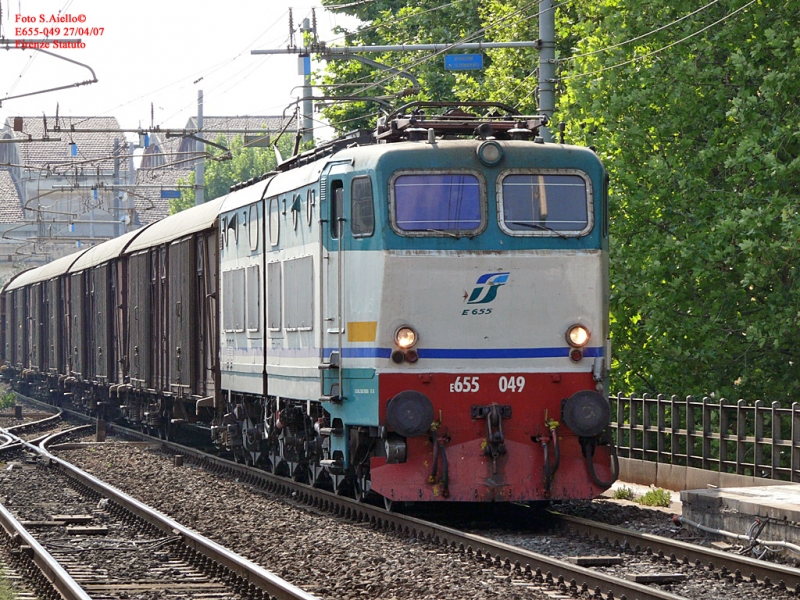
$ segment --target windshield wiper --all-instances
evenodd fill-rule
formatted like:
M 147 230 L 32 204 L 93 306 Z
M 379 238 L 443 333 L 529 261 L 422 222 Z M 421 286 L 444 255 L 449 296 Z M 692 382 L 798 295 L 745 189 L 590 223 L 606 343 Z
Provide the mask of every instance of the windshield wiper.
M 527 222 L 521 222 L 516 221 L 512 222 L 509 222 L 513 225 L 523 226 L 528 228 L 540 230 L 550 232 L 555 234 L 563 239 L 568 239 L 568 236 L 549 227 L 545 225 L 539 223 Z
M 440 229 L 427 229 L 424 231 L 431 233 L 436 233 L 444 235 L 455 238 L 456 239 L 460 239 L 461 236 L 452 232 Z

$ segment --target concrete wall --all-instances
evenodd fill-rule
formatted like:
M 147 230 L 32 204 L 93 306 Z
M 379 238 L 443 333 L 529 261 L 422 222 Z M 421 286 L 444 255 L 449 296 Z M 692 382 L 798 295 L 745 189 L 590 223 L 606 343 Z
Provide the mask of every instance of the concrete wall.
M 625 482 L 641 485 L 650 485 L 668 490 L 677 491 L 696 489 L 705 489 L 711 487 L 745 487 L 769 485 L 778 485 L 782 482 L 749 476 L 714 472 L 696 468 L 668 464 L 658 463 L 636 459 L 620 458 L 620 469 L 619 480 Z

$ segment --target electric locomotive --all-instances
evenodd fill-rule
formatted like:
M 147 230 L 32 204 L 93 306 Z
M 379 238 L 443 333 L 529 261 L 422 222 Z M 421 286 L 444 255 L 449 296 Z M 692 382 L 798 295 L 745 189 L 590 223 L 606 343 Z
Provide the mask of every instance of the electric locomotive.
M 357 135 L 295 157 L 268 179 L 229 195 L 220 214 L 220 382 L 228 411 L 212 427 L 214 439 L 242 458 L 302 481 L 358 496 L 378 493 L 387 503 L 430 501 L 530 501 L 596 497 L 613 483 L 618 469 L 608 428 L 610 413 L 605 387 L 609 360 L 607 173 L 591 149 L 543 142 L 537 133 L 545 118 L 514 115 L 511 109 L 477 103 L 470 105 L 410 105 L 381 120 L 374 135 Z M 496 111 L 486 118 L 466 110 Z

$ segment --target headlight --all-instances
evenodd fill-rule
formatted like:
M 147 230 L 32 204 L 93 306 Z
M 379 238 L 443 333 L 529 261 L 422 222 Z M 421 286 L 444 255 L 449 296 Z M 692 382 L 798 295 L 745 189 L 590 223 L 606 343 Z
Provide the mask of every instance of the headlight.
M 570 346 L 577 348 L 581 348 L 587 345 L 591 337 L 589 331 L 581 325 L 573 325 L 567 330 L 566 339 Z
M 477 150 L 477 155 L 481 163 L 490 167 L 499 163 L 503 157 L 503 151 L 500 145 L 495 141 L 487 141 L 479 146 Z
M 405 326 L 398 329 L 395 334 L 395 342 L 400 349 L 408 349 L 414 346 L 417 342 L 417 333 L 410 327 Z

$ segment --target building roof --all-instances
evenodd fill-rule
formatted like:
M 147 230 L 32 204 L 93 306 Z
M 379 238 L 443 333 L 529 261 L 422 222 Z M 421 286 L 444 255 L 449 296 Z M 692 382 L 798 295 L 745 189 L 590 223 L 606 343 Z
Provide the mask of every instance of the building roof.
M 158 168 L 160 169 L 139 169 L 136 174 L 135 187 L 128 192 L 134 194 L 134 205 L 140 224 L 145 225 L 168 216 L 170 212 L 168 198 L 162 198 L 162 190 L 176 190 L 179 179 L 188 180 L 192 170 L 186 169 Z
M 183 156 L 178 154 L 183 138 L 175 137 L 168 137 L 163 133 L 154 133 L 150 135 L 150 143 L 143 153 L 140 169 L 149 169 L 157 167 L 165 168 L 186 169 L 195 157 L 195 154 Z
M 0 169 L 0 224 L 11 224 L 22 223 L 24 218 L 21 199 L 17 188 L 12 178 L 10 171 L 5 169 Z
M 115 138 L 119 141 L 125 155 L 126 141 L 122 132 L 107 130 L 117 130 L 121 127 L 115 117 L 61 117 L 57 120 L 51 116 L 32 116 L 23 118 L 23 132 L 13 132 L 14 137 L 20 140 L 31 138 L 38 139 L 49 137 L 60 141 L 19 142 L 18 146 L 21 160 L 26 166 L 49 167 L 55 170 L 70 166 L 80 166 L 88 170 L 97 168 L 113 170 L 114 166 L 113 154 Z M 14 117 L 8 117 L 5 124 L 6 131 L 13 131 Z M 128 160 L 119 160 L 121 172 L 126 172 Z M 72 155 L 70 144 L 74 142 L 76 147 L 76 156 Z M 45 119 L 49 130 L 59 127 L 61 131 L 45 131 Z M 91 130 L 83 133 L 79 130 Z

